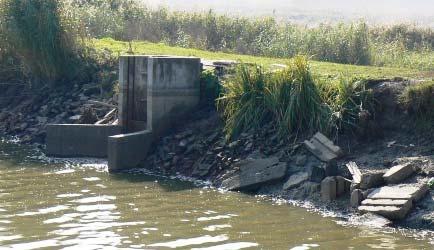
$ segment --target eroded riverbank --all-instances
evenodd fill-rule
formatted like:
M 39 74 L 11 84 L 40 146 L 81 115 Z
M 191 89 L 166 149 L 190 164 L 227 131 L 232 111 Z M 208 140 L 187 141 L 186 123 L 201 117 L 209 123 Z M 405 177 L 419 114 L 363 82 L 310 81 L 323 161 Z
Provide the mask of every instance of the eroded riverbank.
M 335 214 L 331 217 L 323 217 L 315 207 L 310 207 L 310 211 L 265 197 L 255 197 L 239 193 L 223 192 L 210 188 L 198 188 L 189 182 L 175 180 L 149 175 L 138 169 L 127 173 L 109 174 L 104 161 L 45 158 L 38 150 L 24 146 L 2 142 L 0 158 L 1 183 L 0 236 L 1 245 L 8 248 L 29 249 L 44 247 L 55 249 L 63 248 L 72 249 L 83 247 L 105 248 L 200 249 L 338 249 L 342 248 L 429 249 L 432 236 L 428 231 L 419 231 L 387 229 L 375 229 L 351 225 L 343 214 Z M 328 212 L 322 208 L 324 215 Z

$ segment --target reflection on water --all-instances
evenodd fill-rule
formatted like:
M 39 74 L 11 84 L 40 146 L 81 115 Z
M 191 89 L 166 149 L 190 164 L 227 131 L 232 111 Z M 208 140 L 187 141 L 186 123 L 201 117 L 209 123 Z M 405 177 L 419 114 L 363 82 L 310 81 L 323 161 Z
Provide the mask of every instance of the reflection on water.
M 426 240 L 416 240 L 397 233 L 386 233 L 373 230 L 337 225 L 334 221 L 289 205 L 278 205 L 241 194 L 223 193 L 210 189 L 199 189 L 186 182 L 147 176 L 139 173 L 110 175 L 106 172 L 104 162 L 93 163 L 89 160 L 81 162 L 58 162 L 53 160 L 49 163 L 43 158 L 17 145 L 0 145 L 0 190 L 0 248 L 11 249 L 146 249 L 296 249 L 424 249 L 433 248 Z

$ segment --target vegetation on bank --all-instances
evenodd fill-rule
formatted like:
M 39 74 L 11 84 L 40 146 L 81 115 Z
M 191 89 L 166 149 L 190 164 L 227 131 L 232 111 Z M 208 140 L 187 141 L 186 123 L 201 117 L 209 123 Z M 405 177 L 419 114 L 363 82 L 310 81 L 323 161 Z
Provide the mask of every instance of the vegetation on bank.
M 258 130 L 270 123 L 274 125 L 280 136 L 287 139 L 292 135 L 296 136 L 301 133 L 320 131 L 329 134 L 334 134 L 347 129 L 351 130 L 356 128 L 360 114 L 369 114 L 373 112 L 373 98 L 370 91 L 366 87 L 366 82 L 361 80 L 342 78 L 338 81 L 327 81 L 317 78 L 312 74 L 307 59 L 299 56 L 292 59 L 284 69 L 276 71 L 266 71 L 263 67 L 256 65 L 252 66 L 240 65 L 233 78 L 224 83 L 221 96 L 218 100 L 218 109 L 222 112 L 225 123 L 225 130 L 228 139 L 233 139 L 241 133 L 253 130 Z
M 307 27 L 289 23 L 281 23 L 270 17 L 260 18 L 248 18 L 214 14 L 213 11 L 197 13 L 171 12 L 164 8 L 154 9 L 149 8 L 141 2 L 132 0 L 124 1 L 115 0 L 107 1 L 101 1 L 71 0 L 71 5 L 91 36 L 97 38 L 109 37 L 118 40 L 126 41 L 137 40 L 161 43 L 172 46 L 250 55 L 284 58 L 288 58 L 301 54 L 315 60 L 349 64 L 404 67 L 416 69 L 434 70 L 434 31 L 429 28 L 424 28 L 408 25 L 380 26 L 369 26 L 363 22 L 348 24 L 341 23 L 336 25 L 322 24 L 315 27 Z
M 418 84 L 414 84 L 407 86 L 403 92 L 400 97 L 400 102 L 402 103 L 409 114 L 413 115 L 421 119 L 430 120 L 434 122 L 434 81 L 427 81 Z

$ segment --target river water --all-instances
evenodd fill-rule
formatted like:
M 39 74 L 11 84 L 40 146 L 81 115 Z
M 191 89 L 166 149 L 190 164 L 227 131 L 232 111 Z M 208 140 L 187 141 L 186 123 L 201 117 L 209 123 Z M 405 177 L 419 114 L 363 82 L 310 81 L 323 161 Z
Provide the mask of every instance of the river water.
M 4 142 L 0 144 L 0 249 L 202 249 L 215 250 L 234 249 L 433 249 L 429 238 L 422 233 L 384 231 L 344 225 L 336 218 L 325 218 L 314 212 L 309 212 L 305 209 L 239 193 L 224 193 L 214 189 L 195 186 L 189 182 L 139 173 L 111 174 L 107 173 L 105 163 L 94 160 L 82 161 L 60 161 L 47 159 L 33 149 Z

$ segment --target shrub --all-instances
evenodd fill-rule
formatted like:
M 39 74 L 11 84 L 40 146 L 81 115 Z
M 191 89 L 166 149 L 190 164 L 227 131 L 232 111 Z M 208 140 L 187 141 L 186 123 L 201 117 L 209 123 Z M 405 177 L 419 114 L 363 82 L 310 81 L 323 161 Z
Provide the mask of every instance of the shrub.
M 64 8 L 62 1 L 52 0 L 34 0 L 30 1 L 22 0 L 4 0 L 2 3 L 2 19 L 4 22 L 4 31 L 7 38 L 7 42 L 13 53 L 18 56 L 25 67 L 26 71 L 31 74 L 35 81 L 33 82 L 45 82 L 52 83 L 63 80 L 64 81 L 69 80 L 77 74 L 79 60 L 77 54 L 76 40 L 74 29 L 71 21 L 73 21 Z

